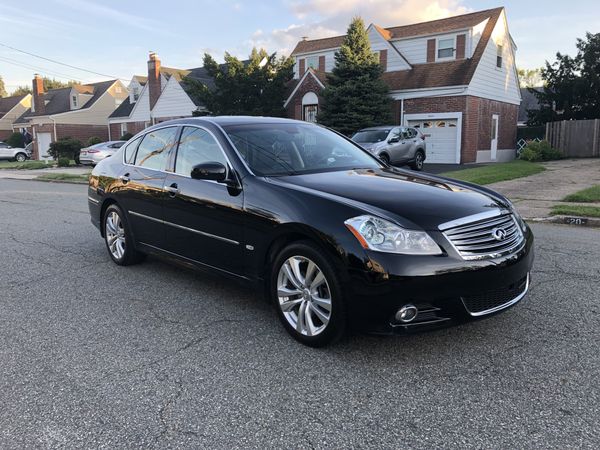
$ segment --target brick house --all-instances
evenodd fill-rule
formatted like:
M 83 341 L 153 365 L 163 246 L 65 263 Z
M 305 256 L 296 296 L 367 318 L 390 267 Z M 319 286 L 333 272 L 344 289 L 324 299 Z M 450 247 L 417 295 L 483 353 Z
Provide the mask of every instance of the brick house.
M 178 118 L 191 117 L 195 111 L 203 111 L 203 106 L 188 95 L 184 78 L 190 76 L 210 87 L 215 85 L 203 67 L 188 69 L 179 69 L 162 66 L 161 61 L 156 53 L 150 53 L 148 61 L 148 71 L 147 76 L 134 76 L 129 85 L 129 96 L 108 118 L 110 134 L 110 139 L 117 139 L 125 133 L 135 134 L 148 126 L 168 120 Z
M 13 123 L 19 118 L 31 107 L 31 95 L 29 94 L 22 95 L 0 98 L 0 141 L 5 140 L 13 133 Z
M 497 8 L 433 21 L 397 27 L 384 28 L 371 24 L 367 30 L 373 52 L 377 53 L 384 71 L 383 78 L 389 87 L 393 103 L 395 123 L 420 128 L 425 135 L 428 148 L 428 161 L 434 163 L 465 163 L 509 160 L 515 158 L 517 117 L 521 100 L 515 58 L 516 46 L 510 35 L 504 8 Z M 300 41 L 292 53 L 296 63 L 294 79 L 290 94 L 285 103 L 290 118 L 314 121 L 321 101 L 320 93 L 327 83 L 326 73 L 334 67 L 334 56 L 343 41 L 344 35 L 330 38 Z
M 47 151 L 51 143 L 63 137 L 71 137 L 80 140 L 85 143 L 89 138 L 95 136 L 104 140 L 108 140 L 108 129 L 106 123 L 108 117 L 121 103 L 128 95 L 127 89 L 121 81 L 113 80 L 54 89 L 44 91 L 43 80 L 37 73 L 33 80 L 33 91 L 31 103 L 31 108 L 24 112 L 13 124 L 13 130 L 21 130 L 25 129 L 30 132 L 33 138 L 33 159 L 48 159 Z

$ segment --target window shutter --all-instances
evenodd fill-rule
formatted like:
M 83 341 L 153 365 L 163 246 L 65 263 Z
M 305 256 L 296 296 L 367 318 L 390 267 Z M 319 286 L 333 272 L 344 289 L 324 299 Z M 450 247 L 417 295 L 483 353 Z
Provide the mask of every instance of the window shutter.
M 456 42 L 456 59 L 464 59 L 465 57 L 466 35 L 464 34 L 459 34 L 461 35 L 457 35 Z
M 379 52 L 380 64 L 384 72 L 387 70 L 387 50 L 380 50 Z
M 305 72 L 305 59 L 303 58 L 298 60 L 299 62 L 299 72 L 300 78 Z
M 434 39 L 429 39 L 427 42 L 427 62 L 434 62 L 435 60 L 436 40 Z
M 325 72 L 325 56 L 319 56 L 318 69 L 319 71 L 324 72 Z

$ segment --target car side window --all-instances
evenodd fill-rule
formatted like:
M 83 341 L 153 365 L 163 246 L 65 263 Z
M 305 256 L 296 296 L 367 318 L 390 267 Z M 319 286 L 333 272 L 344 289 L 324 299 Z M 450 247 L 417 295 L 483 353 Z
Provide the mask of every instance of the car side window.
M 405 140 L 410 138 L 410 131 L 408 129 L 404 128 L 401 131 L 401 140 Z
M 141 137 L 140 137 L 126 144 L 124 151 L 125 155 L 124 159 L 126 164 L 134 164 L 136 151 L 139 143 L 140 143 Z
M 2 142 L 0 142 L 0 148 L 8 148 L 8 145 L 6 143 Z
M 152 131 L 146 134 L 143 138 L 138 148 L 135 160 L 135 165 L 156 170 L 164 170 L 168 154 L 175 142 L 178 129 L 177 127 L 169 127 Z
M 400 139 L 400 128 L 396 127 L 398 128 L 393 128 L 388 139 Z
M 176 158 L 175 169 L 175 173 L 190 177 L 193 167 L 199 164 L 209 162 L 217 162 L 227 166 L 227 161 L 222 149 L 213 136 L 207 131 L 203 129 L 194 127 L 184 127 L 180 140 Z
M 416 138 L 418 133 L 417 130 L 413 128 L 409 128 L 408 130 L 410 138 Z

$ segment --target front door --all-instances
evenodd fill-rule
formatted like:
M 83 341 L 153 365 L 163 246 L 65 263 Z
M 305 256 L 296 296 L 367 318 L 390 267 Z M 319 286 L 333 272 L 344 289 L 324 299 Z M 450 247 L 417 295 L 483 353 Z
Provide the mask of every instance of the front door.
M 164 207 L 167 250 L 208 266 L 239 275 L 243 273 L 243 246 L 242 242 L 243 224 L 243 192 L 233 191 L 224 184 L 213 181 L 192 179 L 190 175 L 194 166 L 208 162 L 219 162 L 231 169 L 223 150 L 213 135 L 204 128 L 184 126 L 176 154 L 174 173 L 169 174 L 165 182 L 165 188 L 168 192 Z
M 498 130 L 499 116 L 495 114 L 493 116 L 492 114 L 491 129 L 491 160 L 494 161 L 497 159 L 498 135 Z
M 39 133 L 38 131 L 37 136 L 38 160 L 46 160 L 52 158 L 48 153 L 49 148 L 52 141 L 52 133 Z

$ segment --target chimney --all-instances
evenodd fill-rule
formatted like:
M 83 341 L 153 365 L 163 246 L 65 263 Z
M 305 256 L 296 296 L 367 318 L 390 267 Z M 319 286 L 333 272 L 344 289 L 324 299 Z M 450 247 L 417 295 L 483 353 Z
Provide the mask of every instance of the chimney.
M 35 74 L 32 84 L 33 84 L 33 111 L 38 114 L 44 114 L 45 110 L 44 91 L 43 80 L 39 74 Z
M 149 53 L 148 68 L 148 83 L 149 93 L 150 109 L 152 110 L 156 103 L 160 95 L 161 91 L 160 73 L 161 63 L 159 58 L 157 54 L 153 52 Z

